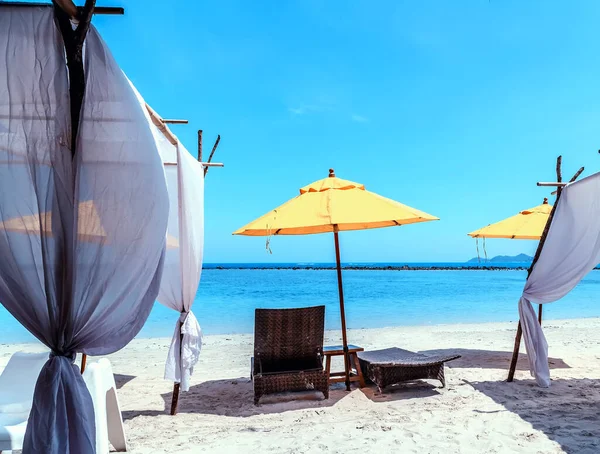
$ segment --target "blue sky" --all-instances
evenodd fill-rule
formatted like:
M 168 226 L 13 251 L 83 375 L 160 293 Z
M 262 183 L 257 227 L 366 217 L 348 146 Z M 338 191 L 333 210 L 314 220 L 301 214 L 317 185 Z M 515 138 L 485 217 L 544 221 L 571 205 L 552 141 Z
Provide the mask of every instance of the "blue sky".
M 191 152 L 196 153 L 196 131 L 203 128 L 206 150 L 220 132 L 222 140 L 215 159 L 225 162 L 226 168 L 210 170 L 206 182 L 205 262 L 314 262 L 335 260 L 331 234 L 272 239 L 273 256 L 265 252 L 265 238 L 231 237 L 232 231 L 296 195 L 299 187 L 326 176 L 331 166 L 340 177 L 364 183 L 368 189 L 441 217 L 442 221 L 341 235 L 343 261 L 463 261 L 476 255 L 475 243 L 465 233 L 540 203 L 551 191 L 534 183 L 555 179 L 555 156 L 562 154 L 565 177 L 569 177 L 583 164 L 587 175 L 600 169 L 600 42 L 597 29 L 600 2 L 530 1 L 337 1 L 331 0 L 198 2 L 189 0 L 158 1 L 114 0 L 109 5 L 126 7 L 125 16 L 95 17 L 94 22 L 126 73 L 147 100 L 162 116 L 188 119 L 191 124 L 172 128 Z M 534 253 L 535 241 L 488 240 L 488 254 Z

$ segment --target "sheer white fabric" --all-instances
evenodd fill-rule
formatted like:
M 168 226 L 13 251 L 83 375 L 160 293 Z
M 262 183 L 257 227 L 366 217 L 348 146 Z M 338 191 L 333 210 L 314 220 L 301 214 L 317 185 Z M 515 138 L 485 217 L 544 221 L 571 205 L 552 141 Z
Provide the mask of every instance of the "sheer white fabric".
M 71 135 L 68 83 L 64 47 L 54 21 L 52 8 L 3 7 L 0 17 L 0 143 L 0 301 L 13 316 L 52 351 L 36 385 L 33 404 L 24 443 L 24 452 L 57 454 L 94 453 L 95 429 L 92 400 L 78 369 L 73 363 L 76 352 L 94 355 L 110 354 L 124 346 L 141 330 L 158 292 L 163 267 L 169 200 L 161 161 L 143 113 L 130 87 L 95 29 L 91 26 L 85 43 L 84 62 L 86 87 L 75 157 L 68 148 Z
M 550 384 L 550 378 L 548 362 L 548 346 L 531 303 L 543 304 L 555 301 L 563 297 L 577 285 L 583 277 L 600 262 L 600 172 L 591 176 L 569 185 L 563 189 L 547 238 L 539 258 L 525 286 L 519 305 L 520 318 L 531 371 L 539 386 L 547 388 Z
M 166 275 L 162 281 L 158 298 L 159 302 L 181 313 L 175 331 L 169 351 L 165 368 L 165 379 L 180 383 L 180 390 L 189 391 L 190 378 L 199 357 L 202 343 L 202 335 L 200 325 L 191 310 L 201 277 L 203 253 L 204 229 L 204 167 L 178 142 L 177 149 L 177 166 L 166 166 L 167 178 L 171 204 L 178 206 L 177 221 L 173 221 L 172 210 L 169 219 Z M 177 175 L 176 189 L 172 177 L 173 169 Z M 171 230 L 171 220 L 178 229 Z
M 200 326 L 191 310 L 201 277 L 203 253 L 204 229 L 204 168 L 185 148 L 179 141 L 174 146 L 152 122 L 150 116 L 146 112 L 146 117 L 154 136 L 157 147 L 163 161 L 170 199 L 170 207 L 167 234 L 167 250 L 163 276 L 158 297 L 160 303 L 180 313 L 167 357 L 165 368 L 165 379 L 181 384 L 180 391 L 188 391 L 190 380 L 194 367 L 198 361 L 202 343 L 202 334 Z M 142 106 L 147 105 L 138 91 L 138 100 Z

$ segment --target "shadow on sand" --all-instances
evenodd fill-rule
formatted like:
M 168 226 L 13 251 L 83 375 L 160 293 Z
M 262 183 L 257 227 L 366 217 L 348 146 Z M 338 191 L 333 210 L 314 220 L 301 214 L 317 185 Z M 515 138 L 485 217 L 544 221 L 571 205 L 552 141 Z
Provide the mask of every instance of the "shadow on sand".
M 331 389 L 329 399 L 325 400 L 320 392 L 312 391 L 305 392 L 287 393 L 262 397 L 260 406 L 255 406 L 253 402 L 253 384 L 247 376 L 234 379 L 210 380 L 190 387 L 188 393 L 180 393 L 178 413 L 203 414 L 208 414 L 237 417 L 247 417 L 259 414 L 277 413 L 307 408 L 315 408 L 333 406 L 345 395 Z M 171 405 L 172 393 L 161 394 L 165 404 L 164 411 L 133 411 L 123 412 L 124 419 L 129 419 L 142 415 L 150 416 L 168 414 Z
M 330 407 L 335 405 L 343 399 L 350 395 L 343 384 L 331 385 L 329 399 L 325 400 L 320 392 L 315 391 L 282 393 L 264 396 L 257 407 L 253 402 L 253 385 L 247 376 L 236 379 L 214 380 L 192 386 L 188 392 L 180 395 L 178 413 L 199 414 L 208 414 L 233 417 L 249 417 L 261 414 L 269 414 L 306 409 L 316 409 Z M 370 384 L 361 389 L 353 384 L 351 393 L 360 392 L 367 398 L 374 402 L 386 402 L 429 397 L 439 394 L 439 384 L 433 382 L 416 380 L 418 381 L 404 383 L 386 388 L 383 393 L 379 393 L 374 385 Z M 164 402 L 164 410 L 123 411 L 124 420 L 132 419 L 138 416 L 155 416 L 168 414 L 171 405 L 172 393 L 167 393 L 162 395 Z
M 136 378 L 135 376 L 118 374 L 114 374 L 115 383 L 117 387 L 117 389 L 120 389 L 133 379 Z
M 178 413 L 207 414 L 236 417 L 248 417 L 260 414 L 278 413 L 309 408 L 315 409 L 333 406 L 349 395 L 342 384 L 332 385 L 329 399 L 324 400 L 320 392 L 286 393 L 263 397 L 259 406 L 253 405 L 253 384 L 247 376 L 234 379 L 210 380 L 191 387 L 189 391 L 180 395 Z M 440 349 L 421 352 L 427 354 L 458 354 L 462 357 L 446 364 L 448 369 L 474 368 L 508 369 L 512 354 L 505 351 L 499 351 L 464 349 Z M 367 398 L 376 403 L 429 397 L 439 394 L 439 382 L 417 380 L 388 387 L 380 394 L 374 385 L 369 385 L 361 391 Z M 162 394 L 164 405 L 164 411 L 149 410 L 131 411 L 122 412 L 124 419 L 131 419 L 140 416 L 155 416 L 168 414 L 171 405 L 172 393 Z M 562 359 L 550 358 L 550 369 L 570 368 Z M 135 377 L 116 375 L 115 379 L 119 388 Z M 526 354 L 520 354 L 517 369 L 528 370 Z
M 546 434 L 548 438 L 557 442 L 567 453 L 600 453 L 600 418 L 598 410 L 600 406 L 600 379 L 558 379 L 552 380 L 550 388 L 539 388 L 533 380 L 522 380 L 509 383 L 500 383 L 496 381 L 480 382 L 466 382 L 474 388 L 489 397 L 509 411 L 516 414 L 525 421 L 529 422 L 534 428 Z
M 454 354 L 461 355 L 461 358 L 447 363 L 446 366 L 454 369 L 467 368 L 504 369 L 508 372 L 509 367 L 513 352 L 484 350 L 453 348 L 448 349 L 438 349 L 419 352 L 425 354 L 431 354 L 450 355 Z M 561 359 L 557 358 L 549 358 L 550 369 L 568 369 L 571 367 Z M 517 366 L 517 370 L 529 371 L 529 366 L 526 354 L 520 353 L 518 359 Z

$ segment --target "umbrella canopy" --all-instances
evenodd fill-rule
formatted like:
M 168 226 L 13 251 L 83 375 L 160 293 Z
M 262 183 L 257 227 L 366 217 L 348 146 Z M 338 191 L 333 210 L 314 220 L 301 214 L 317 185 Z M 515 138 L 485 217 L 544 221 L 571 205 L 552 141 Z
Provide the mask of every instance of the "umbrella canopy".
M 96 207 L 92 200 L 79 203 L 78 224 L 77 234 L 81 242 L 100 242 L 105 241 L 107 235 L 99 215 Z M 31 235 L 40 235 L 42 232 L 45 236 L 52 237 L 52 212 L 44 212 L 26 216 L 11 218 L 3 222 L 0 220 L 0 230 Z M 179 247 L 179 240 L 171 235 L 167 235 L 167 239 L 166 243 L 167 249 L 174 249 Z
M 44 213 L 12 218 L 0 223 L 0 228 L 6 231 L 34 235 L 40 235 L 42 232 L 45 236 L 52 237 L 52 212 L 42 212 Z M 101 220 L 93 201 L 86 201 L 79 204 L 78 226 L 77 233 L 81 241 L 88 242 L 103 241 L 106 236 L 106 233 L 102 225 Z
M 335 177 L 331 170 L 331 176 L 299 189 L 301 194 L 236 231 L 233 235 L 259 236 L 282 235 L 299 235 L 378 228 L 402 225 L 435 220 L 439 218 L 366 190 L 364 185 Z
M 345 374 L 346 388 L 350 390 L 350 369 L 348 357 L 348 346 L 346 334 L 345 314 L 338 232 L 396 226 L 436 220 L 439 218 L 366 190 L 364 185 L 335 177 L 334 170 L 330 169 L 328 178 L 322 179 L 300 189 L 300 194 L 279 207 L 234 232 L 234 235 L 259 236 L 284 235 L 300 235 L 333 232 L 335 245 L 343 344 L 345 361 Z
M 501 238 L 516 239 L 539 240 L 546 225 L 552 208 L 548 203 L 547 198 L 545 198 L 543 204 L 537 206 L 520 212 L 518 214 L 470 233 L 468 235 L 474 238 Z

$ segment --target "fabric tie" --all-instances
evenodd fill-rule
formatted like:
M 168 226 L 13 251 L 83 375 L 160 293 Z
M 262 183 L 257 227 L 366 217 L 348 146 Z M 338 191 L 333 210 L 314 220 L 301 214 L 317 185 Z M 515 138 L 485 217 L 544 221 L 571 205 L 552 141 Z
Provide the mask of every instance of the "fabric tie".
M 52 359 L 56 357 L 64 357 L 68 359 L 71 363 L 74 363 L 76 359 L 76 353 L 74 352 L 61 353 L 53 350 L 49 353 L 49 359 Z

